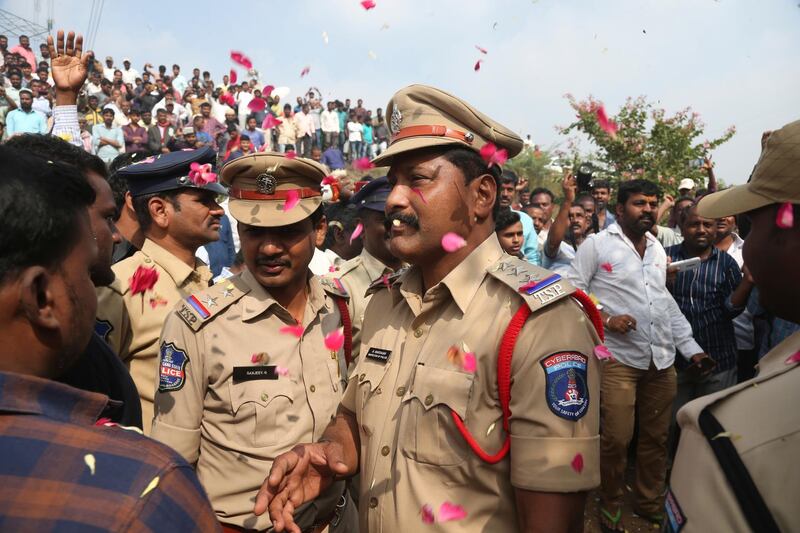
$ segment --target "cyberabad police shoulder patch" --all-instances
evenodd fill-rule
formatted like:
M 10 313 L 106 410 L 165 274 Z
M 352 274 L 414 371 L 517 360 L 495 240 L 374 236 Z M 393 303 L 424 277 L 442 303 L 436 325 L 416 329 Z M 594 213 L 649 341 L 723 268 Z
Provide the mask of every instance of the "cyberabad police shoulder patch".
M 589 394 L 587 380 L 587 373 L 588 357 L 578 352 L 565 351 L 555 353 L 541 360 L 541 364 L 544 370 L 546 378 L 546 400 L 550 409 L 556 416 L 567 420 L 576 421 L 585 415 L 589 405 Z
M 160 351 L 159 392 L 168 392 L 180 390 L 183 386 L 185 382 L 186 373 L 185 368 L 189 360 L 185 351 L 178 349 L 173 343 L 161 343 Z
M 113 329 L 113 325 L 107 320 L 96 319 L 95 326 L 95 333 L 99 336 L 105 341 L 108 342 L 109 338 L 109 335 Z

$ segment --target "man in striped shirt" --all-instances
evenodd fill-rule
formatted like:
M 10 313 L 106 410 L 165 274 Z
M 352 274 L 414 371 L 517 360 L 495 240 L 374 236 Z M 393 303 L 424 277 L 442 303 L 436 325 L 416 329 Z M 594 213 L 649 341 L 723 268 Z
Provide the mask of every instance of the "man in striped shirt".
M 673 263 L 699 256 L 701 263 L 697 268 L 676 273 L 668 270 L 667 285 L 682 312 L 691 325 L 694 338 L 716 363 L 711 373 L 696 372 L 696 368 L 680 358 L 675 359 L 677 374 L 677 393 L 673 407 L 675 412 L 683 405 L 694 398 L 719 391 L 735 384 L 737 379 L 737 350 L 734 332 L 733 319 L 742 312 L 747 302 L 753 284 L 746 267 L 743 276 L 735 259 L 714 246 L 717 228 L 715 220 L 699 216 L 694 205 L 682 212 L 679 222 L 684 239 L 683 243 L 669 247 L 665 250 Z

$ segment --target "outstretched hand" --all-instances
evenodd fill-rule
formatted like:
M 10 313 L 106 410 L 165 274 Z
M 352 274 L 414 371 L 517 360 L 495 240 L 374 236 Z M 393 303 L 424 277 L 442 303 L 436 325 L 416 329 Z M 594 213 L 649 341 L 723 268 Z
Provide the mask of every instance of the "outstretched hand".
M 88 75 L 88 67 L 91 56 L 90 52 L 82 53 L 83 37 L 71 31 L 67 34 L 66 43 L 63 30 L 57 30 L 57 45 L 54 45 L 53 36 L 47 36 L 47 44 L 51 59 L 51 68 L 57 99 L 62 95 L 72 97 L 76 102 L 78 93 L 86 80 Z

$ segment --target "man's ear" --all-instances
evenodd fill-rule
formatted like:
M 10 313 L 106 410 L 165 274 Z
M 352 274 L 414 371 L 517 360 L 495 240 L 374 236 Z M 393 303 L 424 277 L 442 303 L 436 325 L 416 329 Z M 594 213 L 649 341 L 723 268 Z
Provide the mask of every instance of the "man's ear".
M 32 266 L 23 271 L 17 282 L 19 293 L 20 311 L 24 313 L 29 322 L 42 329 L 58 329 L 59 322 L 55 314 L 55 298 L 53 290 L 54 275 L 41 266 Z
M 322 216 L 320 220 L 317 223 L 314 229 L 315 237 L 315 245 L 317 248 L 321 248 L 324 242 L 328 227 L 326 216 Z
M 624 204 L 617 203 L 615 206 L 615 213 L 617 220 L 621 219 L 624 212 Z
M 170 214 L 173 209 L 168 200 L 157 196 L 149 199 L 147 206 L 154 224 L 162 229 L 166 229 L 169 226 Z
M 484 220 L 491 216 L 497 197 L 497 183 L 491 174 L 483 174 L 470 183 L 474 201 L 474 206 L 473 211 L 478 220 Z

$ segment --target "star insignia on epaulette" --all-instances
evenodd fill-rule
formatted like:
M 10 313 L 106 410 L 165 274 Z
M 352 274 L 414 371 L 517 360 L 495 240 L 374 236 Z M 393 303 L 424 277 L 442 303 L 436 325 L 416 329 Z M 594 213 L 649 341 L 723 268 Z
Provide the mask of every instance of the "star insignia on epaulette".
M 229 289 L 225 288 L 227 289 L 223 289 L 222 293 L 222 297 L 226 297 L 225 298 L 234 296 L 233 295 L 233 291 Z
M 210 296 L 208 296 L 206 300 L 203 302 L 207 305 L 205 306 L 209 307 L 209 308 L 217 305 L 216 300 L 217 299 Z

